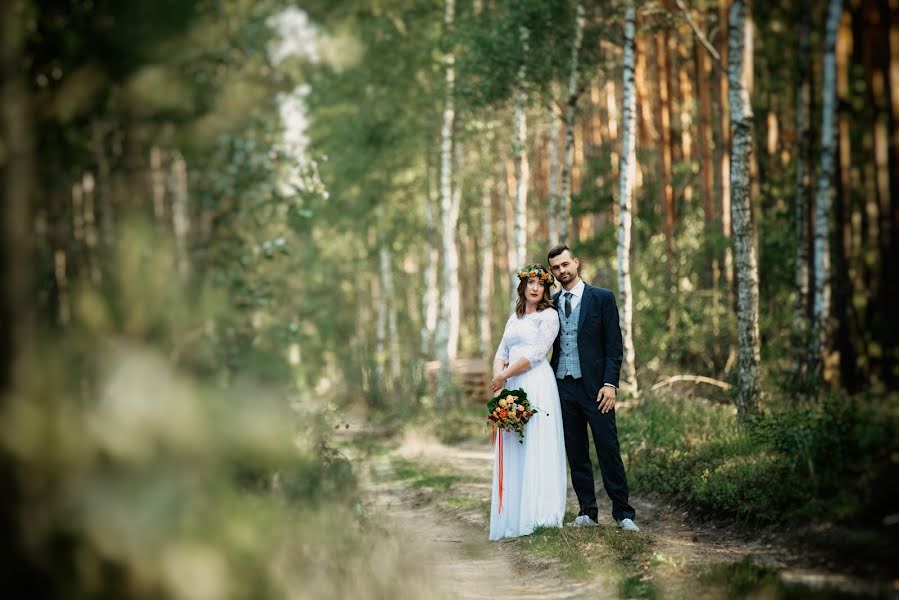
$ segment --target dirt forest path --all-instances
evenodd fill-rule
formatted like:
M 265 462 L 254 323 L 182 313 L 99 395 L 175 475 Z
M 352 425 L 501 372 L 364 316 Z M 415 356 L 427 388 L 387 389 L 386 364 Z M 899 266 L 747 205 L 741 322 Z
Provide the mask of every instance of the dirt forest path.
M 489 472 L 491 456 L 489 447 L 472 449 L 443 446 L 432 440 L 406 438 L 401 446 L 389 456 L 380 458 L 373 463 L 371 470 L 376 476 L 363 478 L 365 486 L 378 510 L 391 522 L 391 527 L 405 538 L 434 577 L 436 598 L 489 599 L 543 599 L 618 598 L 610 584 L 600 581 L 573 581 L 565 577 L 559 564 L 525 556 L 508 542 L 488 542 L 486 532 L 486 517 L 473 510 L 436 511 L 429 490 L 410 488 L 397 481 L 376 481 L 390 469 L 391 458 L 436 461 L 457 472 L 482 477 Z M 489 479 L 484 483 L 469 483 L 470 491 L 490 497 Z
M 389 527 L 401 535 L 435 577 L 434 598 L 496 599 L 511 598 L 621 598 L 620 569 L 615 575 L 613 564 L 607 573 L 602 562 L 614 560 L 596 547 L 597 575 L 585 579 L 567 576 L 562 561 L 524 551 L 513 541 L 488 542 L 486 534 L 488 523 L 484 506 L 489 498 L 492 451 L 487 440 L 449 446 L 425 434 L 410 432 L 390 451 L 373 459 L 360 471 L 374 511 L 390 522 Z M 663 586 L 663 597 L 691 597 L 698 589 L 696 575 L 711 565 L 734 565 L 750 556 L 753 563 L 774 569 L 783 583 L 850 592 L 883 593 L 883 589 L 859 589 L 859 581 L 831 573 L 826 563 L 800 555 L 772 537 L 749 539 L 732 531 L 709 524 L 690 523 L 688 516 L 655 499 L 636 495 L 632 498 L 643 533 L 651 541 L 654 584 Z M 418 465 L 424 472 L 449 473 L 458 478 L 450 493 L 479 501 L 450 507 L 440 500 L 449 492 L 414 486 L 389 475 L 397 461 Z M 600 526 L 617 531 L 609 515 L 600 515 Z M 569 489 L 569 509 L 577 504 L 573 491 Z M 600 497 L 601 512 L 608 500 Z

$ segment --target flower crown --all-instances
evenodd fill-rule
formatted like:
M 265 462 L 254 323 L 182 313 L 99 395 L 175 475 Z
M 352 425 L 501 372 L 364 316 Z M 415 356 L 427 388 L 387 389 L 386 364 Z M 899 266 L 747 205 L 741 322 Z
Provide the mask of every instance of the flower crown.
M 548 285 L 552 285 L 555 281 L 553 275 L 549 272 L 541 268 L 520 268 L 518 271 L 518 279 L 527 279 L 531 277 L 535 277 L 540 281 Z

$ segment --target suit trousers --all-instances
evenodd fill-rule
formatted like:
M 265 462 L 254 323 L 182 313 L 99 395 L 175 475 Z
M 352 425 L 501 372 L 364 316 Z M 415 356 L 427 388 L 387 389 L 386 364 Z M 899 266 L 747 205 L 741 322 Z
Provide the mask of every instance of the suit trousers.
M 604 414 L 600 412 L 595 396 L 589 393 L 582 378 L 574 379 L 569 376 L 564 379 L 557 379 L 561 406 L 566 452 L 570 470 L 572 483 L 580 505 L 579 515 L 588 515 L 595 521 L 598 516 L 598 510 L 592 464 L 589 454 L 588 424 L 592 433 L 604 487 L 612 503 L 612 514 L 616 522 L 622 519 L 635 517 L 635 511 L 628 502 L 629 491 L 624 466 L 621 458 L 614 409 Z

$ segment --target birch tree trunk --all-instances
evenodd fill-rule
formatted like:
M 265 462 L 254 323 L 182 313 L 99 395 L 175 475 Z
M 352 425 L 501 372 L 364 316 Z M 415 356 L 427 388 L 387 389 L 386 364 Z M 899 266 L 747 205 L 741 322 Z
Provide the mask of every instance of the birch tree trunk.
M 182 281 L 186 281 L 190 273 L 190 262 L 188 244 L 191 227 L 188 203 L 188 179 L 186 162 L 181 152 L 174 152 L 171 158 L 171 168 L 172 212 L 173 228 L 178 256 L 178 271 Z
M 83 191 L 83 215 L 85 250 L 89 274 L 92 282 L 96 284 L 100 283 L 101 275 L 98 252 L 98 233 L 96 213 L 95 190 L 95 179 L 92 173 L 88 172 L 83 175 L 81 187 Z
M 821 166 L 817 182 L 816 201 L 816 216 L 814 236 L 814 256 L 815 284 L 812 329 L 809 354 L 809 377 L 821 376 L 823 369 L 823 359 L 829 348 L 829 321 L 831 297 L 830 272 L 830 246 L 829 241 L 834 190 L 833 183 L 836 140 L 834 127 L 836 87 L 836 59 L 835 52 L 837 33 L 842 12 L 842 0 L 830 0 L 826 25 L 823 86 L 821 145 Z
M 383 318 L 379 318 L 379 344 L 384 352 L 383 333 L 383 325 L 386 320 L 387 362 L 390 367 L 389 376 L 386 380 L 388 390 L 392 389 L 394 384 L 399 377 L 400 372 L 396 306 L 393 283 L 392 258 L 389 241 L 385 238 L 384 233 L 387 229 L 385 221 L 383 207 L 379 205 L 378 210 L 379 231 L 379 257 L 380 287 L 382 291 L 381 307 Z
M 555 93 L 558 86 L 554 81 L 552 88 L 553 92 L 548 112 L 549 124 L 549 167 L 548 230 L 549 245 L 555 245 L 560 238 L 559 233 L 561 222 L 561 216 L 559 210 L 560 195 L 559 184 L 560 157 L 559 152 L 559 119 L 556 112 L 555 99 L 559 96 Z
M 514 147 L 515 161 L 516 195 L 514 218 L 514 252 L 515 260 L 513 270 L 523 266 L 526 257 L 527 233 L 527 195 L 529 179 L 529 168 L 526 143 L 527 139 L 526 106 L 527 96 L 525 64 L 519 65 L 517 87 L 515 99 L 515 136 Z M 519 32 L 524 53 L 527 54 L 529 31 L 522 25 Z M 515 276 L 512 290 L 513 302 L 516 292 L 517 276 Z
M 448 50 L 444 59 L 446 94 L 441 133 L 441 163 L 440 182 L 441 238 L 443 250 L 443 292 L 441 296 L 441 317 L 438 322 L 437 335 L 437 352 L 440 365 L 437 390 L 438 397 L 446 396 L 451 387 L 451 370 L 457 351 L 460 310 L 460 295 L 458 283 L 458 251 L 455 236 L 459 207 L 454 201 L 452 190 L 453 138 L 455 116 L 454 93 L 455 76 L 454 67 L 454 54 Z M 453 29 L 455 15 L 455 0 L 446 0 L 444 22 L 447 35 Z
M 751 206 L 750 155 L 753 145 L 753 117 L 747 84 L 748 74 L 745 67 L 751 66 L 752 40 L 752 17 L 749 0 L 735 0 L 730 10 L 729 27 L 729 55 L 728 76 L 732 139 L 730 180 L 732 197 L 732 210 L 738 290 L 738 340 L 739 344 L 737 406 L 739 420 L 744 420 L 757 411 L 760 391 L 759 376 L 760 347 L 759 326 L 758 266 L 755 251 Z
M 481 246 L 480 285 L 478 291 L 479 345 L 479 351 L 482 357 L 488 357 L 492 348 L 491 313 L 491 301 L 493 297 L 494 268 L 493 249 L 493 229 L 492 200 L 491 195 L 493 191 L 494 182 L 492 175 L 485 178 L 482 190 L 481 209 Z
M 796 191 L 794 208 L 796 241 L 795 274 L 796 297 L 794 305 L 794 335 L 799 344 L 794 371 L 800 382 L 806 378 L 807 339 L 809 304 L 809 213 L 811 191 L 810 186 L 811 177 L 808 167 L 811 140 L 810 121 L 810 27 L 810 0 L 800 0 L 800 19 L 798 37 L 798 70 L 797 75 L 799 82 L 796 92 L 796 128 L 797 132 L 796 167 Z
M 576 12 L 575 27 L 571 55 L 571 65 L 569 77 L 568 96 L 565 108 L 565 147 L 560 194 L 560 216 L 559 239 L 560 243 L 567 243 L 571 226 L 570 207 L 572 170 L 574 150 L 574 113 L 578 98 L 578 92 L 577 83 L 579 56 L 582 43 L 585 12 L 581 1 L 579 0 L 576 6 Z
M 439 291 L 438 286 L 438 269 L 439 249 L 437 245 L 437 238 L 438 230 L 436 225 L 435 210 L 436 198 L 438 193 L 434 188 L 434 178 L 431 174 L 430 161 L 429 159 L 428 177 L 424 210 L 427 235 L 427 261 L 424 278 L 424 291 L 422 303 L 423 325 L 421 333 L 421 356 L 430 356 L 434 340 L 434 336 L 437 325 Z
M 635 8 L 632 0 L 627 3 L 625 15 L 625 35 L 624 58 L 622 150 L 619 169 L 620 187 L 619 199 L 620 203 L 617 248 L 619 300 L 622 309 L 620 315 L 624 354 L 622 366 L 622 377 L 625 389 L 637 393 L 637 384 L 635 374 L 635 356 L 633 340 L 633 298 L 630 274 L 631 230 L 632 220 L 632 201 L 636 171 L 636 155 L 635 151 L 636 131 L 636 94 L 634 77 L 635 31 Z

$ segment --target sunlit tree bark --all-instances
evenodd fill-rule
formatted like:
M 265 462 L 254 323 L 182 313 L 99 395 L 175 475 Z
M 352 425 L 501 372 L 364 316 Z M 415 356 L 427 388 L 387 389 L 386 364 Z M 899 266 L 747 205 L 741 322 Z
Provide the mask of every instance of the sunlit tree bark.
M 554 93 L 546 115 L 549 120 L 549 179 L 548 190 L 548 237 L 550 245 L 555 245 L 559 239 L 560 222 L 561 218 L 559 207 L 560 200 L 559 195 L 560 176 L 559 135 L 559 119 L 556 108 L 555 99 L 558 95 Z M 559 87 L 554 84 L 553 88 L 554 92 Z

